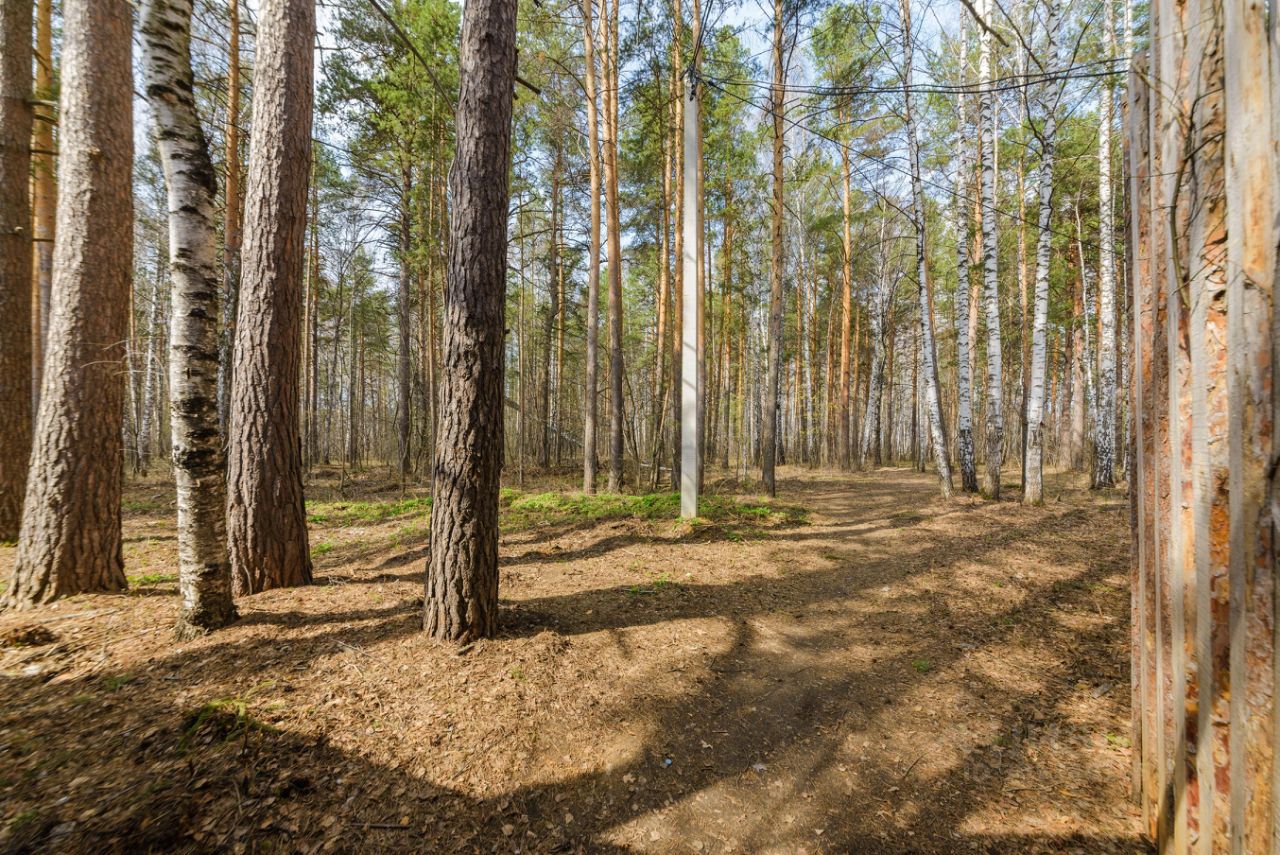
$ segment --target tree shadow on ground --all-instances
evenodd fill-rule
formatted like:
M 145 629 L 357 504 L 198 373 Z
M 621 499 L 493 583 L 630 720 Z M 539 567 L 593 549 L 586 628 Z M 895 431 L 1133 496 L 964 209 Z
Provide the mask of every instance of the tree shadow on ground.
M 210 642 L 159 658 L 147 677 L 119 686 L 87 721 L 79 698 L 102 695 L 101 678 L 5 678 L 0 687 L 20 722 L 39 723 L 40 737 L 24 743 L 7 720 L 5 754 L 41 758 L 6 774 L 0 792 L 60 783 L 44 808 L 9 825 L 0 841 L 3 851 L 133 852 L 294 851 L 569 852 L 694 851 L 720 851 L 719 834 L 733 837 L 736 851 L 888 853 L 1147 851 L 1138 837 L 966 832 L 965 820 L 1002 799 L 1011 772 L 1036 748 L 1035 735 L 1066 723 L 1076 675 L 1067 656 L 1028 689 L 971 674 L 968 691 L 1003 710 L 997 730 L 1010 736 L 1006 745 L 979 744 L 929 769 L 876 750 L 850 761 L 849 742 L 883 719 L 899 715 L 917 683 L 907 679 L 921 650 L 887 648 L 872 659 L 844 654 L 858 641 L 878 642 L 879 622 L 865 616 L 838 624 L 838 633 L 806 627 L 815 610 L 864 594 L 870 579 L 907 581 L 922 568 L 949 567 L 993 546 L 989 537 L 923 539 L 914 551 L 874 567 L 841 565 L 716 584 L 675 586 L 647 596 L 614 586 L 505 604 L 503 634 L 510 639 L 545 632 L 568 638 L 699 617 L 720 619 L 730 626 L 731 644 L 707 659 L 707 679 L 680 696 L 648 696 L 627 718 L 649 734 L 629 759 L 611 768 L 573 773 L 548 782 L 515 782 L 500 794 L 482 797 L 338 747 L 330 737 L 261 727 L 237 702 L 195 704 L 196 689 L 254 664 L 264 675 L 306 672 L 312 660 L 340 649 L 366 649 L 419 630 L 420 610 L 416 600 L 319 616 L 293 611 L 248 613 L 241 623 L 262 629 L 252 638 Z M 1019 631 L 1066 638 L 1081 649 L 1103 649 L 1126 641 L 1125 627 L 1104 622 L 1085 630 L 1063 624 L 1061 612 L 1092 606 L 1091 589 L 1115 570 L 1086 563 L 1086 569 L 1030 591 L 1015 607 L 979 613 L 950 606 L 928 591 L 906 589 L 893 606 L 916 609 L 928 625 L 963 627 L 972 647 L 998 649 Z M 1055 517 L 1055 553 L 1070 561 L 1087 548 L 1072 538 L 1089 520 L 1069 510 Z M 969 649 L 936 641 L 926 651 L 934 671 L 958 667 Z M 1010 528 L 997 542 L 1008 547 L 1043 539 L 1042 525 Z M 759 621 L 786 611 L 800 614 L 785 633 L 764 632 Z M 280 627 L 321 627 L 311 635 L 279 636 Z M 727 734 L 707 762 L 705 744 L 714 733 Z M 756 796 L 746 811 L 735 804 L 743 793 Z M 94 751 L 68 750 L 88 739 Z

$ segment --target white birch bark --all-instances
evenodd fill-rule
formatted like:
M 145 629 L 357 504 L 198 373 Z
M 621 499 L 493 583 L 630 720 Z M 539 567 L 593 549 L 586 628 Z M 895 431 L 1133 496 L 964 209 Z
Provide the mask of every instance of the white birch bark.
M 977 482 L 972 419 L 972 378 L 971 345 L 969 333 L 970 293 L 969 248 L 969 204 L 968 181 L 970 163 L 968 151 L 966 100 L 962 90 L 958 97 L 957 153 L 958 161 L 954 182 L 957 265 L 956 316 L 957 354 L 957 435 L 959 464 L 963 492 L 977 492 Z M 962 80 L 967 74 L 967 32 L 962 18 L 960 40 L 961 60 L 960 64 Z
M 1104 80 L 1100 88 L 1100 119 L 1098 145 L 1099 177 L 1099 296 L 1098 388 L 1094 478 L 1094 487 L 1112 487 L 1115 479 L 1116 359 L 1115 301 L 1116 297 L 1114 218 L 1112 196 L 1112 153 L 1113 93 L 1109 80 Z M 1115 38 L 1111 4 L 1107 1 L 1103 6 L 1104 26 L 1106 33 L 1106 57 L 1114 56 Z
M 1039 134 L 1041 142 L 1041 159 L 1038 178 L 1039 188 L 1034 305 L 1032 335 L 1029 396 L 1027 406 L 1027 434 L 1024 453 L 1024 504 L 1040 504 L 1043 500 L 1043 424 L 1044 420 L 1047 364 L 1046 341 L 1049 295 L 1049 280 L 1053 186 L 1057 125 L 1057 109 L 1061 96 L 1061 84 L 1044 86 L 1040 100 L 1043 113 L 1043 125 Z M 1056 67 L 1057 50 L 1055 40 L 1059 9 L 1058 0 L 1049 0 L 1045 23 L 1047 44 L 1046 49 L 1052 67 Z
M 225 462 L 218 410 L 218 327 L 220 282 L 214 214 L 216 179 L 194 100 L 190 48 L 192 0 L 146 0 L 141 11 L 147 97 L 156 119 L 157 138 L 168 191 L 169 225 L 169 269 L 172 305 L 169 344 L 170 413 L 178 515 L 179 587 L 182 603 L 176 631 L 185 639 L 224 626 L 235 619 L 225 519 Z
M 983 89 L 980 99 L 980 136 L 982 155 L 981 188 L 984 301 L 987 326 L 986 475 L 985 489 L 990 498 L 998 499 L 1000 495 L 1000 476 L 1004 450 L 1002 366 L 998 271 L 998 242 L 995 199 L 995 147 L 993 94 L 990 90 L 992 78 L 991 34 L 984 29 L 980 37 L 979 76 Z M 990 20 L 990 0 L 981 0 L 979 7 L 983 20 Z
M 920 311 L 920 366 L 923 377 L 925 405 L 941 494 L 948 499 L 953 491 L 950 463 L 941 410 L 931 303 L 928 284 L 925 245 L 925 203 L 920 170 L 920 162 L 912 95 L 913 38 L 911 24 L 910 0 L 900 0 L 903 35 L 903 71 L 905 116 L 911 175 L 913 207 L 913 223 L 915 231 L 917 286 Z

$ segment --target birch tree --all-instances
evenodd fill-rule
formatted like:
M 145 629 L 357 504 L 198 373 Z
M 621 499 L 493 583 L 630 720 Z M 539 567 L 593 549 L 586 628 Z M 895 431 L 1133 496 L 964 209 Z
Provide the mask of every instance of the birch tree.
M 7 606 L 25 608 L 78 592 L 124 590 L 121 523 L 125 357 L 132 272 L 133 224 L 132 176 L 133 160 L 131 10 L 127 3 L 96 0 L 65 0 L 63 7 L 64 56 L 60 111 L 61 154 L 51 317 L 40 408 L 37 418 L 14 575 L 5 597 Z
M 1034 312 L 1032 328 L 1030 384 L 1026 415 L 1027 433 L 1024 449 L 1024 504 L 1038 504 L 1043 501 L 1043 423 L 1046 400 L 1047 363 L 1046 338 L 1049 304 L 1049 278 L 1051 255 L 1053 201 L 1057 126 L 1057 111 L 1063 84 L 1046 83 L 1041 86 L 1040 98 L 1043 126 L 1035 131 L 1041 146 L 1038 182 L 1038 203 Z M 1056 39 L 1059 15 L 1059 0 L 1048 0 L 1044 24 L 1046 39 L 1045 51 L 1050 68 L 1056 67 L 1057 54 Z
M 1112 127 L 1114 108 L 1113 90 L 1109 80 L 1102 80 L 1099 92 L 1098 162 L 1099 166 L 1099 267 L 1098 276 L 1099 322 L 1097 410 L 1094 479 L 1095 487 L 1109 487 L 1114 484 L 1116 447 L 1116 355 L 1115 302 L 1116 298 L 1114 217 L 1112 195 Z M 1115 52 L 1114 20 L 1110 0 L 1103 3 L 1106 57 L 1110 58 Z
M 192 0 L 146 0 L 140 14 L 145 66 L 145 92 L 155 117 L 158 144 L 168 192 L 169 224 L 169 275 L 171 282 L 171 317 L 169 365 L 173 462 L 177 493 L 179 566 L 179 587 L 182 603 L 178 624 L 178 636 L 185 639 L 225 625 L 236 617 L 231 595 L 231 577 L 226 535 L 224 454 L 218 414 L 218 318 L 220 278 L 217 266 L 217 244 L 214 211 L 216 180 L 208 146 L 195 105 L 190 47 Z
M 965 94 L 962 88 L 957 100 L 958 114 L 956 148 L 958 154 L 956 171 L 953 186 L 956 238 L 957 275 L 956 300 L 957 380 L 957 445 L 962 490 L 967 493 L 978 490 L 972 420 L 972 380 L 971 343 L 969 332 L 970 301 L 969 220 L 969 144 Z M 959 40 L 961 58 L 960 69 L 962 82 L 967 75 L 968 42 L 965 22 L 962 18 Z
M 912 94 L 913 46 L 910 0 L 901 0 L 900 7 L 902 20 L 904 107 L 911 177 L 913 223 L 915 234 L 917 287 L 919 302 L 920 345 L 926 409 L 941 495 L 949 499 L 953 491 L 950 463 L 941 408 L 933 327 L 932 304 L 926 259 L 925 202 L 920 170 L 920 159 Z
M 1004 451 L 1002 342 L 1001 337 L 998 270 L 998 242 L 995 191 L 995 116 L 992 87 L 992 35 L 985 25 L 980 35 L 979 78 L 982 87 L 979 110 L 981 157 L 980 205 L 982 213 L 983 295 L 987 332 L 986 468 L 985 491 L 990 498 L 999 499 L 1001 490 L 1001 472 Z M 980 0 L 979 8 L 982 19 L 989 24 L 991 0 Z

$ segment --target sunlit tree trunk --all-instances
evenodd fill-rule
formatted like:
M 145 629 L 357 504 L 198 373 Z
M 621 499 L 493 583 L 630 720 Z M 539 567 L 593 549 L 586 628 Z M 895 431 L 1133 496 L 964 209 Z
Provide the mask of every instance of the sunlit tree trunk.
M 397 296 L 397 397 L 396 420 L 398 460 L 398 470 L 402 483 L 412 471 L 411 440 L 411 355 L 410 351 L 411 325 L 411 270 L 412 236 L 411 201 L 413 181 L 413 168 L 407 161 L 402 167 L 402 178 L 399 232 L 400 251 Z
M 124 361 L 132 278 L 133 214 L 132 189 L 133 148 L 131 42 L 131 8 L 126 4 L 84 0 L 65 0 L 63 7 L 64 42 L 60 114 L 59 202 L 51 318 L 42 390 L 13 579 L 5 595 L 8 606 L 22 608 L 84 591 L 109 591 L 125 589 L 120 516 L 123 467 L 122 422 L 125 384 Z M 19 138 L 25 148 L 30 130 Z
M 926 258 L 925 201 L 920 172 L 920 157 L 912 95 L 913 37 L 911 23 L 910 0 L 901 0 L 903 39 L 903 61 L 904 103 L 911 175 L 915 234 L 917 283 L 920 315 L 920 369 L 923 375 L 925 407 L 941 495 L 949 499 L 953 491 L 949 454 L 942 417 L 931 299 Z
M 241 164 L 241 79 L 239 38 L 240 34 L 239 0 L 228 0 L 228 74 L 227 113 L 225 133 L 225 168 L 223 240 L 223 261 L 224 275 L 222 309 L 223 327 L 220 340 L 219 411 L 224 432 L 228 431 L 234 368 L 234 344 L 240 286 L 242 233 Z
M 969 203 L 969 127 L 967 119 L 965 94 L 961 92 L 958 97 L 958 131 L 956 140 L 958 163 L 954 183 L 957 259 L 956 313 L 957 381 L 957 446 L 962 491 L 975 493 L 978 489 L 973 431 L 972 402 L 973 393 L 970 332 L 969 327 L 970 304 L 969 227 L 968 207 Z M 967 32 L 962 18 L 960 41 L 962 79 L 966 76 L 968 47 Z
M 52 44 L 52 0 L 36 0 L 35 95 L 39 108 L 33 115 L 32 144 L 32 225 L 36 309 L 32 319 L 36 324 L 32 358 L 34 409 L 38 409 L 43 367 L 43 349 L 47 339 L 50 314 L 54 242 L 56 229 L 56 162 L 53 130 L 57 119 L 55 106 L 54 63 Z
M 782 365 L 783 305 L 783 273 L 785 247 L 783 239 L 784 187 L 783 159 L 784 149 L 785 73 L 783 56 L 784 24 L 784 0 L 773 0 L 773 77 L 771 94 L 772 130 L 773 186 L 771 230 L 770 292 L 768 322 L 767 361 L 761 432 L 762 476 L 766 492 L 771 496 L 776 495 L 775 463 L 779 453 L 778 414 Z
M 192 0 L 147 0 L 140 12 L 146 68 L 146 94 L 155 118 L 158 144 L 166 180 L 169 214 L 169 273 L 171 281 L 170 383 L 173 462 L 177 493 L 180 611 L 177 628 L 179 638 L 190 638 L 234 621 L 225 516 L 225 461 L 217 408 L 219 282 L 214 207 L 217 181 L 195 104 L 190 45 Z
M 605 137 L 603 150 L 606 205 L 608 220 L 608 265 L 609 283 L 608 306 L 610 353 L 610 428 L 608 490 L 619 493 L 624 483 L 624 400 L 623 303 L 621 277 L 622 258 L 620 232 L 618 156 L 619 136 L 619 81 L 618 0 L 603 0 L 603 29 L 605 33 L 604 72 Z
M 31 0 L 0 0 L 0 402 L 0 498 L 0 541 L 12 541 L 18 537 L 32 436 L 33 375 L 32 296 L 32 244 L 29 233 L 30 213 L 29 180 L 31 168 L 32 108 L 30 102 L 32 94 L 32 5 Z
M 1111 487 L 1115 482 L 1116 366 L 1115 302 L 1116 298 L 1114 213 L 1112 198 L 1112 131 L 1114 98 L 1110 80 L 1103 80 L 1100 85 L 1098 148 L 1099 176 L 1099 250 L 1098 293 L 1099 307 L 1098 376 L 1097 400 L 1098 420 L 1095 426 L 1095 462 L 1093 479 L 1095 487 Z M 1104 4 L 1104 24 L 1106 51 L 1108 57 L 1114 54 L 1114 24 L 1109 2 Z
M 228 528 L 235 590 L 242 595 L 271 588 L 311 583 L 312 575 L 302 484 L 301 446 L 298 433 L 298 394 L 301 294 L 311 152 L 314 4 L 308 0 L 264 0 L 259 8 L 253 105 L 254 133 L 251 142 L 245 204 L 246 240 L 243 247 L 241 292 L 237 316 L 228 462 Z
M 840 353 L 839 372 L 839 432 L 837 443 L 839 466 L 847 470 L 851 464 L 850 448 L 852 437 L 850 391 L 850 332 L 853 325 L 851 207 L 851 154 L 849 141 L 843 141 L 840 147 L 842 187 L 842 206 L 841 239 L 842 243 Z M 842 118 L 848 118 L 842 110 Z
M 599 140 L 599 96 L 597 90 L 597 68 L 593 14 L 594 0 L 580 0 L 583 17 L 583 34 L 585 65 L 586 108 L 588 129 L 588 153 L 590 184 L 590 231 L 588 267 L 583 445 L 583 491 L 591 495 L 596 489 L 597 460 L 596 455 L 598 420 L 598 343 L 601 213 L 601 190 Z
M 512 108 L 516 55 L 516 2 L 512 0 L 470 0 L 464 8 L 459 60 L 461 85 L 456 121 L 456 155 L 450 174 L 452 207 L 446 287 L 440 433 L 434 467 L 430 557 L 426 576 L 424 628 L 429 637 L 462 642 L 495 634 L 498 620 L 498 501 L 503 437 L 505 292 L 508 243 L 507 231 Z
M 1001 486 L 1000 481 L 1004 450 L 1003 395 L 1003 377 L 998 276 L 998 245 L 995 191 L 995 146 L 993 96 L 989 86 L 992 78 L 991 34 L 984 29 L 980 37 L 979 80 L 985 85 L 980 96 L 981 190 L 984 299 L 987 328 L 986 466 L 985 490 L 991 498 L 999 499 Z M 980 0 L 979 7 L 984 20 L 990 20 L 990 0 Z
M 1051 254 L 1054 178 L 1057 125 L 1057 111 L 1061 90 L 1060 85 L 1046 85 L 1046 97 L 1042 97 L 1043 125 L 1039 133 L 1041 148 L 1038 182 L 1039 186 L 1034 307 L 1032 330 L 1029 394 L 1027 398 L 1023 501 L 1029 505 L 1043 502 L 1043 471 L 1044 419 L 1046 400 L 1047 361 L 1046 342 L 1049 306 L 1049 279 Z M 1057 53 L 1055 41 L 1059 7 L 1058 0 L 1049 0 L 1045 23 L 1047 41 L 1045 48 L 1051 67 L 1056 67 Z

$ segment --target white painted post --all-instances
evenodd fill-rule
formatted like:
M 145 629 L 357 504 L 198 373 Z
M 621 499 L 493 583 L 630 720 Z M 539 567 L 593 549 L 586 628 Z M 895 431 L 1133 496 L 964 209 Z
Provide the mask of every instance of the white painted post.
M 696 89 L 696 82 L 691 71 L 686 77 L 683 137 L 683 172 L 682 179 L 684 215 L 683 222 L 683 281 L 681 425 L 681 516 L 686 519 L 696 517 L 698 510 L 698 399 L 699 365 L 702 355 L 698 350 L 698 331 L 700 295 L 697 290 L 698 272 L 697 251 L 697 217 L 693 215 L 697 208 L 697 130 L 700 119 L 700 99 Z

